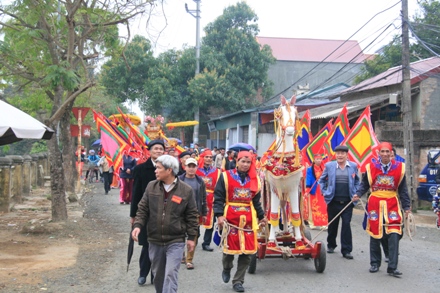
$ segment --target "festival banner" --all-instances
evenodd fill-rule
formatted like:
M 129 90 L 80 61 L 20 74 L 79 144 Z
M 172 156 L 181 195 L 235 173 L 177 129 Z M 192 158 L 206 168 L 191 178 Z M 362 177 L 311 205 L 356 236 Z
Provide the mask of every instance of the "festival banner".
M 333 160 L 335 154 L 334 149 L 342 143 L 350 131 L 348 117 L 348 111 L 345 104 L 337 118 L 334 124 L 332 129 L 329 133 L 324 143 L 324 146 L 328 155 L 328 160 Z
M 300 127 L 297 133 L 297 140 L 299 149 L 302 150 L 313 138 L 311 131 L 311 115 L 309 110 L 307 110 L 304 114 L 300 121 Z
M 149 143 L 150 139 L 133 123 L 128 115 L 123 113 L 121 109 L 118 106 L 118 110 L 129 131 L 128 135 L 131 141 L 131 144 L 136 151 L 137 156 L 138 160 L 138 164 L 146 161 L 150 157 L 149 152 L 147 149 L 147 144 Z
M 111 166 L 113 165 L 114 173 L 118 175 L 119 174 L 119 170 L 122 164 L 122 157 L 124 152 L 130 149 L 130 145 L 128 141 L 123 138 L 126 136 L 118 132 L 118 128 L 113 125 L 103 114 L 93 111 L 98 131 L 101 135 L 101 144 L 105 155 Z
M 342 144 L 347 146 L 349 150 L 348 155 L 349 160 L 355 162 L 358 166 L 361 172 L 366 172 L 365 166 L 369 163 L 371 159 L 374 155 L 373 151 L 375 147 L 379 145 L 379 142 L 376 136 L 371 122 L 370 115 L 371 115 L 369 105 L 360 116 L 350 132 L 346 137 L 342 143 Z
M 326 139 L 332 128 L 332 120 L 330 120 L 318 133 L 309 144 L 304 147 L 302 151 L 302 162 L 307 165 L 309 166 L 313 163 L 314 159 L 314 154 L 326 154 L 325 152 L 324 143 Z

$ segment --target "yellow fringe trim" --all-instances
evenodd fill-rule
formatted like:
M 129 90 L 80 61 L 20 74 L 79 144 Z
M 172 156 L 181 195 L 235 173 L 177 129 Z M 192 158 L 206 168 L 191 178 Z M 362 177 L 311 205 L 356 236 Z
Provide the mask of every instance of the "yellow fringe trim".
M 294 227 L 299 227 L 301 224 L 301 219 L 296 219 L 298 220 L 292 219 L 291 222 Z

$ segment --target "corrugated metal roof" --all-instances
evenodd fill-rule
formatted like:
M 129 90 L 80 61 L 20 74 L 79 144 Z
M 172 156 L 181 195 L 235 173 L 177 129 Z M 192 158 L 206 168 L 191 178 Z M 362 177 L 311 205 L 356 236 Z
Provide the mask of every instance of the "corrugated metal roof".
M 267 45 L 271 47 L 273 56 L 279 61 L 297 61 L 320 62 L 325 60 L 326 63 L 334 62 L 335 63 L 362 63 L 367 56 L 364 56 L 358 42 L 354 40 L 345 41 L 341 40 L 306 39 L 302 38 L 282 38 L 257 36 L 257 42 L 262 45 Z M 331 53 L 332 55 L 327 58 Z M 355 58 L 354 61 L 351 59 Z
M 343 107 L 343 103 L 342 106 L 339 104 L 338 103 L 338 108 L 319 114 L 313 115 L 311 112 L 312 119 L 323 119 L 328 118 L 337 117 L 341 111 Z M 353 109 L 356 106 L 347 106 L 347 110 Z M 312 110 L 311 111 L 312 113 Z
M 384 103 L 388 103 L 389 98 L 389 94 L 384 94 L 386 95 L 381 95 L 377 96 L 354 100 L 346 102 L 341 102 L 329 104 L 325 105 L 326 106 L 310 109 L 310 112 L 312 119 L 319 119 L 334 118 L 338 116 L 345 104 L 347 104 L 348 114 L 352 113 L 356 111 L 365 109 L 369 104 L 373 109 L 373 106 L 379 104 Z M 298 115 L 302 117 L 304 113 L 302 112 Z
M 399 84 L 402 82 L 402 73 L 401 66 L 391 68 L 384 72 L 378 75 L 364 81 L 341 92 L 341 95 L 349 94 L 354 92 L 365 91 L 378 88 Z M 430 58 L 414 62 L 410 64 L 411 72 L 410 70 L 411 85 L 415 84 L 431 76 L 440 72 L 440 57 L 432 57 Z

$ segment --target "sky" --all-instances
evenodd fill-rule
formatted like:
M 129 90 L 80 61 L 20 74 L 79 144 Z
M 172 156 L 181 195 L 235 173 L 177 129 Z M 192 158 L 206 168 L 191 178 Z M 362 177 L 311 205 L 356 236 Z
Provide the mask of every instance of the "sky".
M 401 22 L 400 18 L 401 4 L 398 0 L 284 0 L 247 0 L 246 3 L 254 10 L 258 17 L 259 36 L 270 37 L 346 40 L 348 39 L 357 40 L 365 53 L 373 53 L 391 40 L 392 36 L 401 33 L 400 28 Z M 164 5 L 157 5 L 149 17 L 145 15 L 137 19 L 130 24 L 131 35 L 139 34 L 149 39 L 153 44 L 155 55 L 173 48 L 181 49 L 184 44 L 195 47 L 196 41 L 196 19 L 185 11 L 185 2 L 190 10 L 196 10 L 196 2 L 189 0 L 158 0 Z M 224 9 L 239 2 L 238 0 L 201 0 L 200 7 L 200 35 L 204 36 L 203 28 L 222 14 Z M 410 19 L 418 9 L 417 0 L 408 0 Z M 128 107 L 139 116 L 143 116 L 139 108 L 135 105 Z M 383 32 L 390 23 L 395 23 L 389 29 Z M 387 10 L 379 14 L 382 10 Z
M 250 0 L 245 1 L 255 12 L 259 18 L 258 23 L 260 30 L 259 36 L 270 37 L 301 38 L 344 40 L 348 39 L 357 40 L 366 53 L 374 53 L 380 46 L 388 43 L 392 36 L 400 33 L 400 19 L 401 3 L 397 0 L 314 0 L 264 0 Z M 175 48 L 180 50 L 184 44 L 195 46 L 196 40 L 196 19 L 185 11 L 185 2 L 190 10 L 196 10 L 196 2 L 189 0 L 164 0 L 163 5 L 157 5 L 149 19 L 148 25 L 146 15 L 131 23 L 131 33 L 143 35 L 152 41 L 156 54 Z M 200 28 L 201 38 L 204 34 L 203 28 L 222 14 L 224 9 L 239 2 L 235 0 L 201 0 L 200 8 L 201 12 Z M 418 10 L 417 0 L 408 0 L 410 17 Z M 377 16 L 355 35 L 355 33 L 379 12 L 385 10 L 394 5 L 394 7 Z M 378 36 L 393 20 L 395 24 L 379 37 Z M 378 37 L 376 41 L 373 42 L 374 37 Z M 372 41 L 374 45 L 369 45 Z

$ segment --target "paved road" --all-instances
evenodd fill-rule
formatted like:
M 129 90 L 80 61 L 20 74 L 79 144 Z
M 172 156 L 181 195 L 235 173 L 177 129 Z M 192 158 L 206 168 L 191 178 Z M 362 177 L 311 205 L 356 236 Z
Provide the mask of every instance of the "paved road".
M 354 247 L 353 255 L 355 260 L 345 260 L 340 253 L 327 254 L 327 265 L 324 273 L 316 273 L 313 260 L 291 259 L 285 261 L 280 258 L 272 259 L 266 259 L 257 262 L 257 269 L 254 275 L 247 274 L 244 285 L 247 292 L 438 292 L 440 269 L 440 231 L 434 228 L 418 227 L 416 236 L 412 242 L 405 236 L 400 243 L 399 269 L 404 273 L 400 279 L 386 275 L 386 266 L 383 265 L 378 273 L 374 274 L 369 273 L 369 238 L 361 226 L 362 218 L 361 212 L 357 211 L 353 218 L 352 224 Z M 105 238 L 111 234 L 117 242 L 117 246 L 106 266 L 99 276 L 94 276 L 94 281 L 87 281 L 73 288 L 71 292 L 83 292 L 93 289 L 99 292 L 154 292 L 153 284 L 141 287 L 137 286 L 138 268 L 137 261 L 140 251 L 137 245 L 129 271 L 126 273 L 126 246 L 128 242 L 129 222 L 129 206 L 118 204 L 118 190 L 111 190 L 109 195 L 105 196 L 99 187 L 94 193 L 87 195 L 82 199 L 86 202 L 85 217 L 103 223 Z M 189 293 L 214 292 L 232 292 L 232 284 L 224 284 L 221 279 L 221 252 L 217 250 L 213 252 L 202 251 L 200 244 L 196 248 L 194 263 L 195 270 L 187 270 L 183 264 L 179 274 L 179 292 Z M 316 240 L 325 242 L 327 233 L 323 232 Z M 312 231 L 313 238 L 319 231 Z

